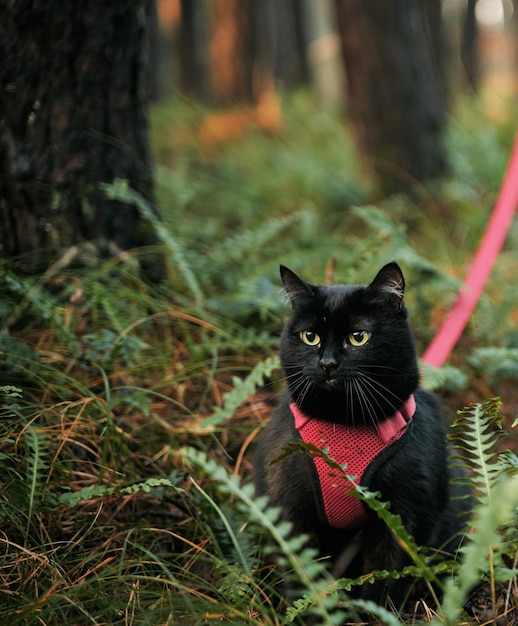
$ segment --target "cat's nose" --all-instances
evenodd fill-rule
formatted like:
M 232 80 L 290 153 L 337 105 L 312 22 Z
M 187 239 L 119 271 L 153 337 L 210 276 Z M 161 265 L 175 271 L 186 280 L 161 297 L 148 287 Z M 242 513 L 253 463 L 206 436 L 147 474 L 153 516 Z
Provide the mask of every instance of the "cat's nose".
M 337 368 L 338 364 L 337 360 L 334 357 L 325 355 L 319 360 L 319 364 L 322 369 L 328 376 Z

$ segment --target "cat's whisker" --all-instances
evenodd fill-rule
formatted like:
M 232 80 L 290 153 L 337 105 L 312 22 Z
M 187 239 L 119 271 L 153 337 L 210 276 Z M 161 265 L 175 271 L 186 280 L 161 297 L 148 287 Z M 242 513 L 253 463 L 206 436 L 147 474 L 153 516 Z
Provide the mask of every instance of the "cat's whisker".
M 398 395 L 394 393 L 391 389 L 382 384 L 380 381 L 365 373 L 358 370 L 358 375 L 364 380 L 370 384 L 374 390 L 388 402 L 390 402 L 390 399 L 382 394 L 379 390 L 380 389 L 387 394 L 393 397 L 397 401 L 398 405 L 404 402 L 407 398 L 402 398 Z M 395 410 L 397 408 L 395 404 L 391 402 L 391 404 Z
M 393 393 L 378 381 L 369 377 L 363 376 L 362 379 L 363 383 L 368 387 L 372 394 L 383 400 L 395 411 L 397 410 L 397 405 L 401 402 L 398 396 Z M 387 397 L 386 393 L 393 397 Z M 391 398 L 393 398 L 398 402 L 397 403 Z M 377 405 L 381 408 L 380 404 Z
M 357 379 L 357 387 L 361 393 L 366 406 L 369 410 L 369 416 L 371 421 L 373 425 L 377 427 L 379 422 L 378 414 L 382 407 L 373 394 L 371 388 L 367 389 L 363 384 L 367 381 L 363 380 Z M 374 402 L 378 406 L 378 411 L 375 410 Z
M 373 417 L 370 403 L 366 393 L 359 381 L 356 377 L 353 381 L 356 390 L 359 401 L 361 411 L 363 420 L 363 426 L 367 427 L 369 422 L 372 421 Z
M 352 382 L 348 380 L 346 380 L 347 400 L 348 404 L 347 408 L 348 410 L 348 414 L 353 415 L 354 415 L 354 405 L 353 386 Z
M 313 386 L 312 382 L 308 379 L 306 381 L 306 385 L 303 390 L 300 396 L 299 397 L 299 401 L 302 405 L 306 396 Z
M 298 403 L 302 404 L 305 398 L 313 386 L 311 379 L 306 376 L 299 368 L 297 371 L 287 375 L 284 380 L 288 381 L 288 379 L 292 397 L 295 397 Z
M 400 369 L 389 365 L 373 364 L 367 364 L 365 363 L 361 365 L 361 369 L 380 370 L 393 371 L 395 376 L 399 376 L 402 374 L 401 373 Z

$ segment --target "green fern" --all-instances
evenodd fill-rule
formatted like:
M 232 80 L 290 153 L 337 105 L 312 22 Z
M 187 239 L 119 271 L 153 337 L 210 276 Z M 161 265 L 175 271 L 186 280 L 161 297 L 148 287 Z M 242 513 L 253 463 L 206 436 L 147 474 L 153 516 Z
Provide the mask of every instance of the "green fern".
M 505 434 L 501 427 L 503 419 L 499 412 L 501 404 L 500 398 L 493 398 L 481 403 L 471 404 L 459 412 L 454 425 L 458 432 L 450 437 L 459 450 L 458 461 L 472 468 L 472 476 L 466 479 L 473 487 L 476 504 L 467 541 L 461 549 L 462 559 L 456 578 L 448 580 L 442 605 L 442 613 L 446 624 L 457 624 L 459 615 L 471 589 L 487 574 L 489 581 L 493 605 L 496 606 L 495 582 L 509 580 L 517 573 L 500 565 L 500 550 L 504 542 L 502 530 L 516 519 L 518 503 L 518 460 L 513 453 L 498 454 L 494 448 L 496 442 Z
M 278 356 L 274 356 L 259 362 L 244 379 L 233 377 L 233 389 L 224 395 L 222 407 L 215 407 L 213 415 L 203 420 L 201 424 L 201 428 L 213 427 L 218 427 L 226 420 L 232 417 L 237 409 L 252 395 L 256 392 L 259 387 L 264 384 L 264 380 L 272 374 L 280 365 Z
M 138 193 L 130 188 L 126 180 L 117 179 L 113 183 L 101 185 L 108 198 L 131 204 L 136 207 L 144 219 L 150 222 L 159 238 L 163 243 L 170 254 L 171 268 L 176 268 L 183 278 L 193 297 L 197 306 L 202 307 L 204 300 L 204 296 L 197 278 L 186 259 L 185 253 L 180 243 L 162 223 L 146 200 Z
M 284 217 L 271 217 L 266 221 L 262 222 L 259 227 L 234 234 L 227 238 L 219 245 L 215 249 L 216 259 L 227 264 L 232 263 L 241 263 L 245 262 L 249 259 L 250 255 L 257 256 L 257 252 L 263 250 L 266 245 L 273 240 L 284 237 L 282 233 L 292 229 L 295 226 L 309 221 L 314 222 L 315 218 L 313 213 L 305 211 L 301 211 Z M 211 255 L 211 261 L 213 264 L 213 255 Z
M 10 385 L 0 386 L 0 418 L 5 419 L 14 417 L 14 412 L 20 408 L 18 401 L 22 396 L 22 390 L 16 386 Z
M 170 479 L 153 477 L 141 482 L 124 487 L 108 487 L 104 485 L 90 485 L 75 492 L 65 492 L 60 495 L 58 501 L 62 504 L 72 507 L 78 506 L 79 502 L 111 496 L 117 494 L 131 494 L 140 491 L 146 493 L 150 493 L 158 488 L 171 487 L 175 487 Z
M 399 544 L 410 557 L 414 565 L 406 568 L 403 572 L 374 571 L 368 578 L 362 577 L 355 579 L 341 578 L 328 588 L 329 594 L 339 590 L 351 591 L 354 587 L 366 584 L 372 584 L 378 580 L 391 579 L 409 576 L 424 579 L 431 593 L 435 598 L 435 586 L 441 587 L 439 576 L 445 572 L 451 570 L 451 563 L 445 562 L 434 564 L 429 559 L 425 548 L 418 546 L 413 537 L 405 528 L 399 515 L 390 512 L 390 503 L 381 501 L 380 494 L 356 483 L 353 477 L 349 476 L 346 471 L 346 467 L 339 464 L 327 454 L 327 450 L 299 440 L 291 442 L 285 447 L 283 453 L 274 459 L 271 463 L 276 463 L 296 452 L 306 452 L 313 458 L 318 457 L 322 458 L 331 470 L 341 474 L 350 483 L 353 495 L 363 502 L 383 520 L 397 539 Z M 310 600 L 306 598 L 304 603 L 300 603 L 292 608 L 290 615 L 293 617 L 310 605 Z M 350 604 L 348 599 L 345 604 Z
M 462 554 L 462 561 L 456 577 L 447 581 L 442 606 L 442 615 L 446 624 L 454 626 L 458 623 L 459 613 L 464 605 L 471 590 L 483 577 L 485 573 L 489 573 L 493 604 L 496 608 L 495 596 L 493 587 L 496 579 L 495 568 L 495 560 L 497 553 L 503 542 L 502 528 L 516 520 L 518 501 L 518 476 L 511 477 L 503 476 L 492 485 L 491 492 L 491 500 L 487 502 L 485 506 L 479 505 L 476 509 L 471 531 L 468 537 L 469 541 L 465 547 L 461 548 Z M 499 581 L 503 582 L 512 579 L 517 572 L 501 567 L 499 571 Z
M 323 563 L 317 559 L 315 550 L 306 546 L 307 540 L 306 536 L 291 537 L 291 523 L 280 521 L 280 509 L 268 507 L 268 500 L 265 496 L 255 497 L 253 484 L 241 484 L 238 476 L 228 474 L 225 468 L 202 452 L 188 447 L 182 451 L 182 456 L 187 462 L 211 477 L 219 492 L 231 497 L 235 507 L 249 520 L 246 526 L 247 532 L 252 532 L 252 525 L 266 532 L 276 547 L 266 547 L 264 552 L 275 552 L 277 562 L 281 565 L 294 586 L 300 586 L 310 600 L 307 604 L 312 606 L 327 624 L 341 624 L 345 616 L 342 611 L 329 611 L 329 595 L 327 591 L 332 582 Z M 291 615 L 287 614 L 286 619 L 292 621 Z
M 501 427 L 503 418 L 500 414 L 501 401 L 499 397 L 486 400 L 483 404 L 477 403 L 471 404 L 458 412 L 458 416 L 453 425 L 457 432 L 450 436 L 450 440 L 454 443 L 459 453 L 457 458 L 466 466 L 471 466 L 474 472 L 469 480 L 475 488 L 475 496 L 480 505 L 484 505 L 490 502 L 492 487 L 501 474 L 501 468 L 494 447 L 499 438 L 504 434 Z
M 27 447 L 26 466 L 27 506 L 28 505 L 26 535 L 28 536 L 34 512 L 38 505 L 44 498 L 43 488 L 49 471 L 49 466 L 46 460 L 48 453 L 48 444 L 47 439 L 38 428 L 31 424 L 25 428 L 23 439 Z

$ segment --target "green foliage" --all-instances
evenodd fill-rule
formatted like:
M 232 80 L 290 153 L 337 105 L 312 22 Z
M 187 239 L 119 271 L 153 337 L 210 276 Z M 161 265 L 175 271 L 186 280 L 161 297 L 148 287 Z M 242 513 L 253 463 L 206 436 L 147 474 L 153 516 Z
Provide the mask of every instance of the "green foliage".
M 422 578 L 429 584 L 430 591 L 435 595 L 434 588 L 442 588 L 441 577 L 447 575 L 444 600 L 436 599 L 443 621 L 448 624 L 457 624 L 470 591 L 485 575 L 489 578 L 493 592 L 493 603 L 496 607 L 495 584 L 507 582 L 516 576 L 518 572 L 505 566 L 502 559 L 506 552 L 506 529 L 513 529 L 515 536 L 518 507 L 518 457 L 513 452 L 497 453 L 494 446 L 504 433 L 501 429 L 500 400 L 496 397 L 481 404 L 473 404 L 461 411 L 455 424 L 456 432 L 451 438 L 460 451 L 458 461 L 474 470 L 464 479 L 474 490 L 477 501 L 469 533 L 461 549 L 462 559 L 459 566 L 455 561 L 436 562 L 423 548 L 417 546 L 402 524 L 399 516 L 391 514 L 389 504 L 379 501 L 379 495 L 355 484 L 353 479 L 346 474 L 346 468 L 339 465 L 318 447 L 299 441 L 288 445 L 281 456 L 272 462 L 280 462 L 287 456 L 296 452 L 307 452 L 310 456 L 323 458 L 333 471 L 342 473 L 349 481 L 356 496 L 368 505 L 389 527 L 414 563 L 400 572 L 376 571 L 365 577 L 354 579 L 343 578 L 328 586 L 326 593 L 330 596 L 341 590 L 349 592 L 358 586 L 381 580 L 405 577 Z M 288 608 L 287 617 L 291 621 L 315 605 L 315 596 L 306 595 Z M 369 611 L 384 623 L 397 624 L 402 623 L 379 606 Z M 362 608 L 360 604 L 347 598 L 341 603 L 352 608 Z
M 498 456 L 495 450 L 495 443 L 503 436 L 502 425 L 502 417 L 499 412 L 501 404 L 500 398 L 493 398 L 481 404 L 471 404 L 458 413 L 458 417 L 453 426 L 459 429 L 458 433 L 451 436 L 457 447 L 461 452 L 461 459 L 474 468 L 474 475 L 470 479 L 476 488 L 477 497 L 483 505 L 490 499 L 491 490 L 501 473 L 502 468 L 496 460 Z
M 106 195 L 109 199 L 136 206 L 142 217 L 149 221 L 157 235 L 163 243 L 170 255 L 171 265 L 177 267 L 197 304 L 201 306 L 204 298 L 196 276 L 187 262 L 181 245 L 172 234 L 161 222 L 157 217 L 149 205 L 142 197 L 142 196 L 129 187 L 127 181 L 123 180 L 117 180 L 110 184 L 104 184 L 100 187 L 105 191 Z
M 124 487 L 119 486 L 115 487 L 109 487 L 102 485 L 90 485 L 78 491 L 62 493 L 59 497 L 59 502 L 72 507 L 77 506 L 81 501 L 110 496 L 118 494 L 132 494 L 141 491 L 145 493 L 150 493 L 158 487 L 173 487 L 171 480 L 162 478 L 149 478 L 144 481 Z
M 502 561 L 506 538 L 505 529 L 514 528 L 515 534 L 518 510 L 518 458 L 512 451 L 503 455 L 496 452 L 494 444 L 505 435 L 501 429 L 502 417 L 499 412 L 501 403 L 499 398 L 493 398 L 481 404 L 471 404 L 460 411 L 454 425 L 458 430 L 452 438 L 460 452 L 460 460 L 472 468 L 472 475 L 467 479 L 473 487 L 477 504 L 471 522 L 471 528 L 466 542 L 461 548 L 462 559 L 456 577 L 447 581 L 442 607 L 445 624 L 458 624 L 459 613 L 472 588 L 486 575 L 490 579 L 493 606 L 496 606 L 495 583 L 511 580 L 518 573 L 506 567 Z
M 10 385 L 4 385 L 0 387 L 0 398 L 1 402 L 0 407 L 0 416 L 6 418 L 13 417 L 13 412 L 21 407 L 16 400 L 22 398 L 22 390 L 16 386 Z
M 468 363 L 477 373 L 487 376 L 491 381 L 497 381 L 506 378 L 514 378 L 518 377 L 518 348 L 484 347 L 475 349 L 469 356 Z
M 302 589 L 311 599 L 311 605 L 328 624 L 340 624 L 344 617 L 343 611 L 335 611 L 331 614 L 328 610 L 325 590 L 331 584 L 323 563 L 317 559 L 315 549 L 304 547 L 307 537 L 290 537 L 291 525 L 285 522 L 279 522 L 279 509 L 268 507 L 267 497 L 254 497 L 254 490 L 252 484 L 242 484 L 237 476 L 228 474 L 224 467 L 210 459 L 207 455 L 193 449 L 183 450 L 183 456 L 200 471 L 210 476 L 220 494 L 231 495 L 233 502 L 232 510 L 239 511 L 243 519 L 247 520 L 246 527 L 241 527 L 241 532 L 254 533 L 254 526 L 267 533 L 273 544 L 264 548 L 265 553 L 275 553 L 276 561 L 285 571 L 285 577 L 292 586 Z M 239 548 L 241 541 L 240 536 L 235 534 L 226 519 L 222 518 L 226 529 L 230 536 L 240 563 L 248 577 L 252 577 L 252 571 L 245 556 Z M 211 497 L 210 502 L 221 518 L 223 512 Z M 288 613 L 287 620 L 292 622 L 296 615 Z
M 479 125 L 477 121 L 473 119 L 464 126 L 453 122 L 448 128 L 446 139 L 448 150 L 450 166 L 453 174 L 452 179 L 464 197 L 474 196 L 481 190 L 497 192 L 507 163 L 508 153 L 508 146 L 504 146 L 499 139 L 496 127 L 489 125 Z
M 33 531 L 36 517 L 43 510 L 54 505 L 57 500 L 45 490 L 49 472 L 49 449 L 45 434 L 33 422 L 28 416 L 21 390 L 14 386 L 8 385 L 0 388 L 2 399 L 0 407 L 1 424 L 0 431 L 0 442 L 4 443 L 0 451 L 0 459 L 3 465 L 3 480 L 4 486 L 0 499 L 0 520 L 12 520 L 23 539 L 23 543 L 27 544 Z M 13 464 L 15 452 L 19 463 Z
M 421 362 L 420 366 L 421 376 L 421 383 L 423 387 L 431 391 L 439 390 L 457 392 L 466 388 L 468 384 L 468 377 L 463 371 L 456 367 L 450 366 L 444 366 L 440 368 L 433 367 L 425 363 Z
M 473 586 L 477 584 L 485 574 L 489 576 L 493 586 L 495 581 L 505 582 L 514 578 L 518 574 L 517 570 L 511 570 L 502 565 L 496 570 L 494 560 L 503 544 L 504 539 L 501 530 L 511 524 L 516 524 L 518 501 L 518 476 L 503 478 L 495 483 L 490 492 L 491 497 L 484 506 L 480 504 L 476 510 L 468 543 L 462 549 L 462 560 L 456 577 L 447 581 L 442 607 L 444 622 L 453 626 L 458 624 L 459 614 Z
M 280 365 L 278 356 L 274 356 L 266 359 L 258 363 L 244 379 L 234 377 L 232 381 L 233 385 L 233 389 L 224 395 L 222 407 L 215 407 L 214 414 L 202 421 L 201 428 L 210 427 L 218 427 L 233 416 L 237 408 L 241 405 L 264 384 L 265 378 L 270 377 L 275 370 L 279 369 Z
M 139 249 L 104 259 L 88 244 L 68 250 L 39 277 L 19 276 L 15 261 L 0 261 L 0 460 L 3 466 L 0 505 L 0 614 L 12 624 L 180 624 L 191 625 L 305 623 L 312 611 L 331 624 L 359 620 L 362 612 L 389 626 L 409 621 L 385 608 L 349 598 L 358 585 L 401 576 L 422 578 L 430 583 L 445 575 L 448 579 L 440 620 L 454 623 L 475 574 L 493 583 L 495 606 L 500 582 L 511 580 L 517 528 L 512 520 L 517 458 L 513 452 L 494 454 L 496 419 L 491 405 L 467 409 L 460 435 L 461 462 L 472 461 L 478 496 L 472 534 L 464 549 L 467 565 L 437 564 L 410 537 L 398 518 L 375 495 L 360 489 L 357 493 L 391 528 L 413 559 L 402 572 L 373 572 L 369 578 L 332 580 L 304 537 L 291 537 L 286 523 L 235 474 L 248 472 L 250 462 L 243 453 L 260 421 L 268 416 L 278 375 L 277 338 L 285 311 L 277 265 L 286 263 L 310 281 L 367 282 L 385 261 L 398 260 L 407 278 L 406 298 L 420 353 L 453 302 L 487 218 L 507 154 L 499 135 L 472 121 L 456 123 L 448 139 L 455 176 L 434 187 L 416 188 L 413 198 L 394 197 L 369 205 L 368 183 L 360 178 L 347 128 L 331 115 L 315 111 L 308 98 L 297 94 L 285 107 L 282 132 L 268 137 L 256 131 L 211 152 L 199 143 L 199 130 L 208 111 L 181 102 L 158 112 L 167 129 L 154 121 L 158 177 L 156 211 L 122 180 L 102 187 L 105 195 L 135 206 L 157 235 L 168 270 L 162 282 L 151 284 L 139 270 Z M 516 307 L 514 290 L 516 231 L 512 231 L 488 288 L 450 365 L 438 371 L 422 368 L 425 386 L 455 394 L 449 402 L 462 406 L 464 388 L 480 396 L 481 385 L 497 385 L 516 378 Z M 288 608 L 282 594 L 285 580 L 301 595 Z

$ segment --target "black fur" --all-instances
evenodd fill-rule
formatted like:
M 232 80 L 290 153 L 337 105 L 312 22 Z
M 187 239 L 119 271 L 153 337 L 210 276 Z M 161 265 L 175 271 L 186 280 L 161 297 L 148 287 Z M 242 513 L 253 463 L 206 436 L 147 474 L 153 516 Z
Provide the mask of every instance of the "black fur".
M 382 268 L 369 286 L 316 286 L 303 281 L 287 268 L 281 266 L 281 276 L 294 310 L 283 331 L 280 352 L 288 389 L 270 421 L 259 438 L 254 461 L 254 478 L 257 492 L 269 494 L 272 504 L 282 507 L 283 518 L 292 521 L 294 533 L 310 533 L 322 553 L 331 557 L 336 575 L 356 576 L 375 570 L 401 569 L 409 561 L 390 531 L 376 515 L 371 513 L 367 526 L 360 531 L 334 529 L 321 520 L 316 492 L 314 463 L 307 454 L 295 453 L 279 463 L 269 464 L 289 442 L 298 438 L 289 404 L 291 398 L 307 416 L 352 425 L 378 423 L 400 410 L 410 394 L 415 393 L 417 409 L 405 435 L 373 461 L 364 474 L 362 482 L 372 490 L 381 492 L 382 499 L 391 503 L 391 511 L 400 514 L 405 526 L 419 544 L 452 552 L 457 549 L 467 517 L 460 514 L 470 508 L 470 498 L 457 499 L 451 482 L 454 471 L 448 462 L 449 452 L 440 408 L 435 396 L 420 388 L 417 357 L 403 297 L 405 285 L 402 273 L 397 264 L 391 263 Z M 395 603 L 403 599 L 406 583 L 362 585 L 361 595 L 382 602 L 388 590 Z M 355 345 L 349 339 L 351 332 L 368 331 L 369 338 L 364 345 Z M 309 340 L 318 344 L 308 345 L 300 338 L 303 331 L 310 331 Z

